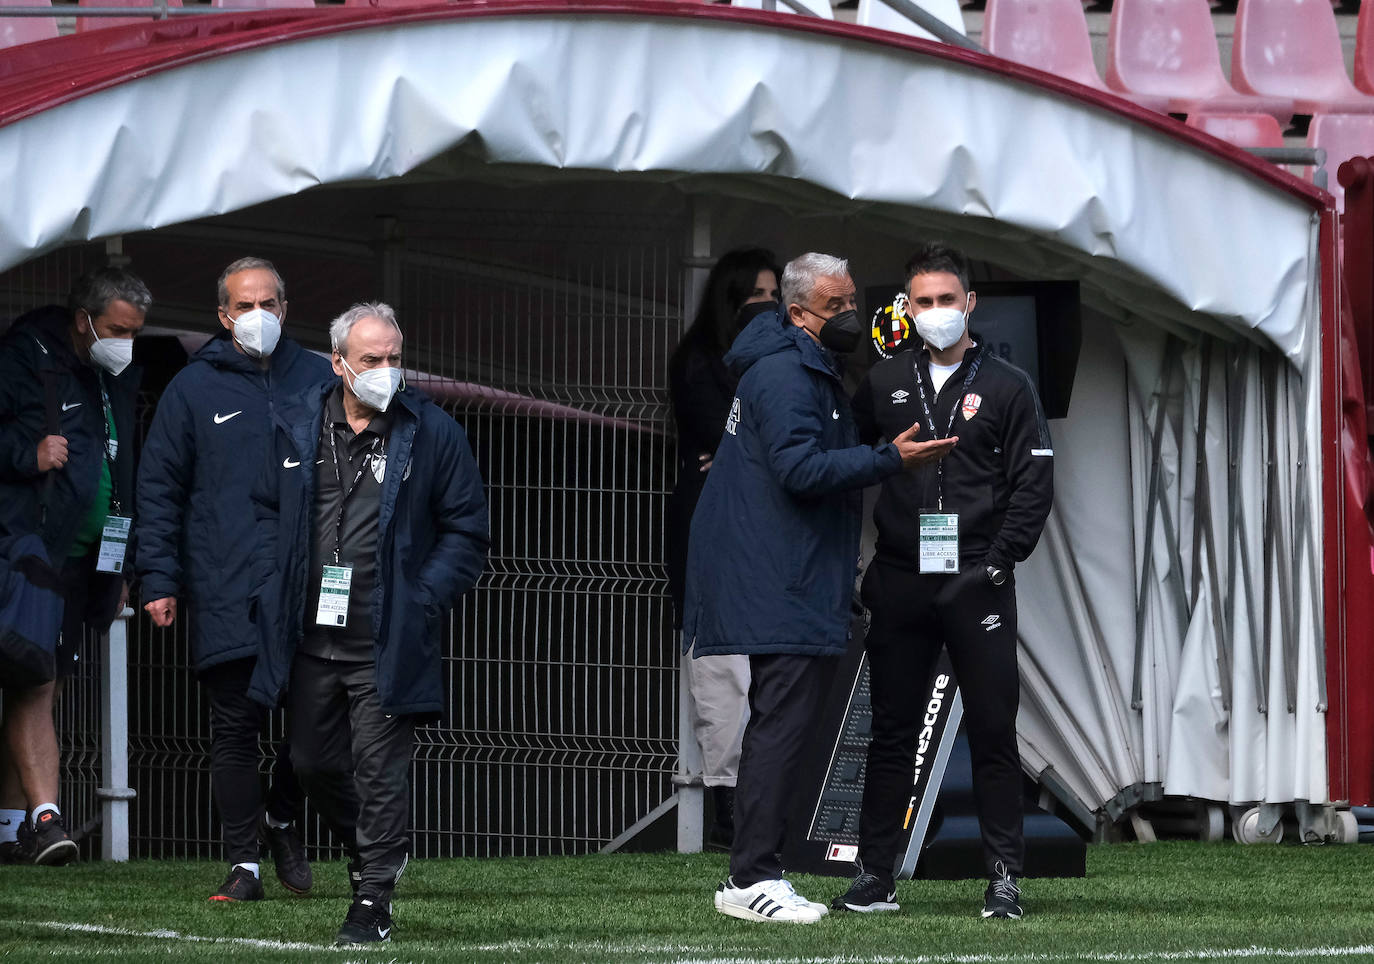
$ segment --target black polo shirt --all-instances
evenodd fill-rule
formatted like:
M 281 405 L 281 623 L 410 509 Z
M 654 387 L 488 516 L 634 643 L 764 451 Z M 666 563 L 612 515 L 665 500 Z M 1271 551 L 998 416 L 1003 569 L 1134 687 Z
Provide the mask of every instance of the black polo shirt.
M 327 397 L 317 453 L 310 587 L 301 652 L 328 659 L 352 661 L 374 660 L 374 630 L 371 614 L 371 601 L 375 585 L 381 487 L 386 465 L 386 449 L 394 420 L 393 413 L 377 413 L 362 432 L 354 433 L 346 418 L 343 403 L 341 384 Z M 352 566 L 352 574 L 346 626 L 336 628 L 317 625 L 316 620 L 324 565 Z M 339 559 L 335 562 L 336 541 Z

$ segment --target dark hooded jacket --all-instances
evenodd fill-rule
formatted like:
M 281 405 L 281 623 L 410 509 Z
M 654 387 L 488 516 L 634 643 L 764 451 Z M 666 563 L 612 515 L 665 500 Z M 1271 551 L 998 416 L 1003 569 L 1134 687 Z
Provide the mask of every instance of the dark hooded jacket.
M 857 568 L 862 509 L 861 489 L 902 470 L 900 455 L 890 442 L 877 449 L 861 445 L 835 357 L 777 311 L 759 315 L 738 337 L 724 360 L 741 379 L 723 436 L 691 524 L 683 643 L 698 656 L 724 653 L 829 655 L 843 652 L 847 645 L 851 594 Z
M 70 342 L 71 315 L 61 306 L 51 305 L 18 317 L 0 342 L 0 527 L 12 535 L 39 531 L 53 565 L 62 565 L 99 490 L 105 434 L 101 385 L 108 396 L 114 421 L 117 450 L 111 474 L 112 500 L 120 501 L 122 514 L 133 516 L 137 393 L 142 369 L 131 365 L 117 377 L 79 359 Z M 37 444 L 46 435 L 44 371 L 53 373 L 60 429 L 68 444 L 68 463 L 55 474 L 45 513 L 40 508 L 47 476 L 37 471 Z M 95 622 L 102 630 L 114 618 L 123 579 L 117 574 L 98 573 L 90 589 L 91 599 L 87 612 L 99 615 Z
M 377 688 L 384 713 L 434 718 L 444 711 L 440 647 L 444 613 L 481 575 L 489 545 L 488 511 L 480 474 L 464 431 L 456 421 L 412 388 L 397 393 L 388 410 L 396 414 L 389 436 L 380 498 L 375 585 L 371 603 Z M 323 413 L 332 382 L 308 390 L 278 406 L 263 468 L 252 494 L 257 522 L 254 589 L 250 595 L 249 615 L 259 631 L 260 651 L 248 692 L 252 698 L 270 707 L 281 703 L 307 618 L 313 618 L 315 601 L 307 599 L 314 518 L 314 481 Z
M 329 362 L 283 337 L 273 352 L 266 372 L 235 348 L 227 331 L 209 341 L 171 381 L 161 399 L 145 444 L 138 477 L 140 506 L 136 561 L 144 601 L 183 595 L 193 601 L 192 653 L 197 672 L 226 661 L 256 656 L 258 634 L 247 618 L 247 598 L 253 586 L 252 563 L 255 529 L 250 490 L 261 471 L 275 407 L 281 400 L 335 377 Z

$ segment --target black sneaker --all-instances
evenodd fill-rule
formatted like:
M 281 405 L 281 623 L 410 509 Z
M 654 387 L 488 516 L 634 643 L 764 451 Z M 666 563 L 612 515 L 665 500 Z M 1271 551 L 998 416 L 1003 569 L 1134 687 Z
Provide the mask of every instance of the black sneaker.
M 348 945 L 390 941 L 392 926 L 390 904 L 365 898 L 356 898 L 347 912 L 345 921 L 336 938 L 335 945 Z
M 27 850 L 22 842 L 17 840 L 0 843 L 0 865 L 24 864 L 32 863 L 32 856 Z
M 264 890 L 260 879 L 249 870 L 236 864 L 230 871 L 224 883 L 216 894 L 212 895 L 208 900 L 219 902 L 231 902 L 256 901 L 264 899 Z
M 896 901 L 895 888 L 891 882 L 880 879 L 877 875 L 862 871 L 853 881 L 847 891 L 833 900 L 831 906 L 837 910 L 846 910 L 863 913 L 897 911 L 901 907 Z
M 272 827 L 265 820 L 260 826 L 260 834 L 272 857 L 277 878 L 286 889 L 296 894 L 307 894 L 313 885 L 313 876 L 302 839 L 292 823 L 283 828 Z
M 998 861 L 995 868 L 999 875 L 991 880 L 985 892 L 985 903 L 982 912 L 982 918 L 998 918 L 1018 920 L 1024 915 L 1020 903 L 1020 890 L 1015 878 L 1006 873 L 1005 866 Z
M 79 849 L 64 827 L 61 816 L 56 811 L 46 810 L 34 821 L 32 826 L 21 825 L 19 836 L 20 847 L 29 853 L 34 864 L 55 866 L 68 864 L 77 859 Z

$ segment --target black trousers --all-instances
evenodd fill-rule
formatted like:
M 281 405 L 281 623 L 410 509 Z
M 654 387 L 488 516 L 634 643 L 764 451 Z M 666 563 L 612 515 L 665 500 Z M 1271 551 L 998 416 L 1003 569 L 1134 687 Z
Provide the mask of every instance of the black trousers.
M 779 654 L 750 656 L 750 718 L 744 732 L 735 793 L 735 834 L 731 852 L 730 873 L 736 886 L 747 887 L 763 880 L 781 878 L 783 870 L 780 857 L 786 833 L 786 820 L 796 790 L 794 780 L 802 752 L 812 735 L 812 722 L 831 681 L 835 658 Z
M 862 585 L 862 598 L 872 617 L 865 643 L 869 664 L 873 714 L 860 826 L 860 858 L 866 871 L 888 876 L 893 872 L 913 777 L 915 751 L 926 702 L 921 696 L 943 644 L 948 650 L 965 708 L 964 724 L 972 759 L 973 789 L 988 876 L 995 876 L 999 861 L 1012 876 L 1022 876 L 1024 857 L 1022 779 L 1016 737 L 1019 685 L 1016 652 L 1016 604 L 1013 578 L 995 587 L 980 567 L 953 575 L 927 575 L 878 559 L 870 566 Z
M 198 676 L 210 695 L 212 791 L 220 812 L 224 842 L 229 863 L 257 862 L 260 852 L 258 825 L 264 810 L 264 797 L 259 770 L 261 755 L 259 738 L 270 711 L 246 696 L 255 660 L 242 658 L 213 666 Z M 304 796 L 292 765 L 289 746 L 285 740 L 278 747 L 265 800 L 266 812 L 279 822 L 300 819 Z
M 358 897 L 388 902 L 408 859 L 409 782 L 415 723 L 410 716 L 389 716 L 381 710 L 373 663 L 340 661 L 299 654 L 295 658 L 287 701 L 289 738 L 298 774 L 318 812 L 347 849 L 362 860 L 362 878 Z

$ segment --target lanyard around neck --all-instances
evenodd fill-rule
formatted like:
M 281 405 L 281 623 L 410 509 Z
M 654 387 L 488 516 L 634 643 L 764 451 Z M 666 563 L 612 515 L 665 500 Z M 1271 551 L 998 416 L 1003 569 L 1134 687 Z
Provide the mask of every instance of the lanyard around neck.
M 944 437 L 938 433 L 931 407 L 925 391 L 925 386 L 920 369 L 920 353 L 914 353 L 913 367 L 918 389 L 918 394 L 922 405 L 927 427 L 934 439 L 948 438 L 951 434 L 958 405 L 958 401 L 951 407 Z M 966 393 L 979 369 L 982 361 L 982 355 L 980 351 L 970 364 L 960 389 L 961 396 Z M 943 512 L 943 459 L 936 461 L 937 485 L 937 510 Z
M 356 491 L 365 471 L 367 471 L 371 457 L 375 454 L 383 439 L 375 435 L 367 450 L 362 456 L 359 466 L 350 484 L 345 488 L 336 440 L 337 428 L 331 420 L 329 426 L 329 437 L 332 459 L 341 494 L 335 528 L 335 538 L 334 557 L 335 565 L 339 564 L 341 554 L 342 532 L 345 510 L 349 497 Z

